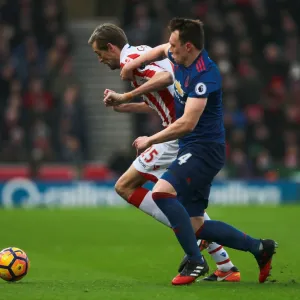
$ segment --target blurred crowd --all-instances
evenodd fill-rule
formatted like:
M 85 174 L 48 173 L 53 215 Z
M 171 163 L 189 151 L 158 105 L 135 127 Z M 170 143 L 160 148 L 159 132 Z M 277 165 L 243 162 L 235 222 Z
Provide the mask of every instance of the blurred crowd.
M 204 22 L 206 35 L 206 46 L 211 58 L 217 62 L 223 77 L 224 103 L 224 118 L 227 131 L 227 165 L 221 175 L 242 179 L 264 177 L 271 180 L 278 178 L 292 177 L 297 174 L 300 155 L 300 55 L 299 31 L 300 27 L 300 1 L 288 0 L 164 0 L 141 1 L 137 0 L 126 0 L 123 24 L 130 41 L 133 45 L 144 44 L 154 46 L 167 41 L 168 33 L 165 29 L 170 18 L 177 16 L 198 18 Z M 137 135 L 151 134 L 160 128 L 160 120 L 153 116 L 137 116 L 136 123 Z M 149 122 L 144 123 L 147 117 Z
M 224 118 L 227 131 L 227 164 L 220 176 L 224 176 L 243 179 L 264 177 L 270 179 L 293 177 L 297 173 L 300 156 L 300 49 L 299 39 L 300 19 L 300 1 L 289 0 L 124 0 L 123 26 L 131 44 L 135 45 L 144 44 L 155 46 L 168 40 L 167 23 L 173 16 L 181 16 L 201 19 L 205 23 L 206 47 L 212 57 L 217 63 L 223 76 L 224 104 Z M 85 123 L 79 83 L 73 69 L 72 52 L 72 41 L 66 29 L 66 21 L 63 0 L 0 0 L 0 161 L 7 162 L 29 161 L 34 162 L 80 162 L 88 159 L 87 152 L 87 144 L 84 138 Z M 151 134 L 161 129 L 160 120 L 154 115 L 139 115 L 135 117 L 136 129 L 135 136 Z M 132 159 L 120 155 L 109 163 L 112 168 L 122 165 L 125 170 Z
M 46 162 L 62 161 L 69 162 L 80 161 L 85 158 L 84 122 L 78 81 L 73 71 L 71 54 L 72 42 L 65 27 L 65 13 L 61 0 L 0 0 L 0 113 L 1 117 L 0 136 L 0 161 L 9 162 L 28 161 L 37 162 L 41 161 Z

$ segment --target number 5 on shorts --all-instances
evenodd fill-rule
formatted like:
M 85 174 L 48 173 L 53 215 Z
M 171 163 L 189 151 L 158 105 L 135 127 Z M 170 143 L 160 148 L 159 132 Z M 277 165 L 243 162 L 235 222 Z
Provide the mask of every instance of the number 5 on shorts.
M 178 164 L 181 165 L 187 162 L 187 161 L 192 155 L 191 153 L 187 153 L 183 155 L 179 157 L 178 158 L 178 162 L 179 160 Z

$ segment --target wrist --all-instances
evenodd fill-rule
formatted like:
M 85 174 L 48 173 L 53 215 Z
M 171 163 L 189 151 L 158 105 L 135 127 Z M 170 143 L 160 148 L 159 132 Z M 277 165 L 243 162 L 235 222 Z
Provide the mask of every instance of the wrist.
M 122 96 L 122 102 L 126 102 L 132 100 L 130 99 L 134 98 L 134 96 L 132 92 L 126 92 L 128 93 L 124 93 Z
M 150 145 L 148 146 L 152 146 L 155 142 L 153 138 L 153 136 L 149 136 L 151 137 L 148 137 L 148 141 Z
M 136 69 L 140 68 L 142 64 L 140 61 L 140 58 L 136 58 L 138 59 L 133 60 L 134 67 L 133 70 Z

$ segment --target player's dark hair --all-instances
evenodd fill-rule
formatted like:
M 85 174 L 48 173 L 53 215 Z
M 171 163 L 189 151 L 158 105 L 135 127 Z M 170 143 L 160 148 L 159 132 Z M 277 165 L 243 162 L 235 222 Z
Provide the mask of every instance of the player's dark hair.
M 188 19 L 182 18 L 173 18 L 169 23 L 168 29 L 172 32 L 173 32 L 177 30 L 179 31 L 179 38 L 182 44 L 184 44 L 188 42 L 192 43 L 198 50 L 202 50 L 204 47 L 204 34 L 203 23 L 199 20 Z
M 100 25 L 95 29 L 88 42 L 91 46 L 96 40 L 97 48 L 100 50 L 106 50 L 108 49 L 107 44 L 110 43 L 116 46 L 120 49 L 122 49 L 128 42 L 125 32 L 119 27 L 113 24 L 109 23 L 105 23 Z

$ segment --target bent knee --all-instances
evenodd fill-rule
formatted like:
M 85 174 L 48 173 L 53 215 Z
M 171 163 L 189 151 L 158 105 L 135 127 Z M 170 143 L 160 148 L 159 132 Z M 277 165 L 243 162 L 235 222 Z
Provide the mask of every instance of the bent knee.
M 120 178 L 116 183 L 114 187 L 116 192 L 122 197 L 124 198 L 124 196 L 126 193 L 126 182 Z
M 123 176 L 116 182 L 115 186 L 115 190 L 121 197 L 127 201 L 132 193 L 139 187 L 142 186 L 141 182 L 140 182 L 131 178 L 127 176 Z

